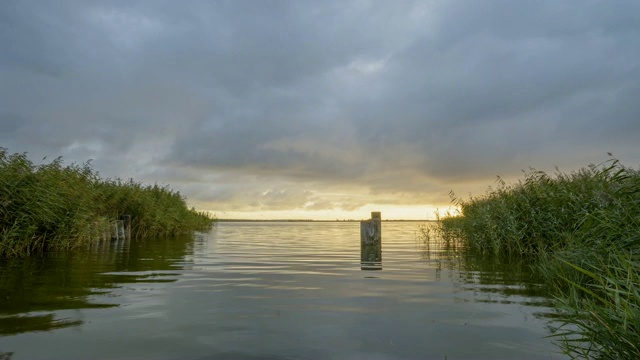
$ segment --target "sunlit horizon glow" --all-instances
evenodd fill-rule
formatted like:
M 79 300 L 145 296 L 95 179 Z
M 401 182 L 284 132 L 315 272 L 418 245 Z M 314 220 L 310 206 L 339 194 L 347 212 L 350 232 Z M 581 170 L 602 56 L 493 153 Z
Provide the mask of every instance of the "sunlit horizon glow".
M 447 210 L 454 211 L 451 207 L 446 205 L 442 206 L 428 205 L 424 206 L 418 205 L 403 206 L 380 204 L 369 204 L 357 210 L 305 210 L 301 209 L 295 210 L 247 211 L 236 211 L 220 212 L 210 211 L 217 219 L 226 220 L 312 220 L 320 221 L 335 220 L 354 220 L 369 219 L 371 212 L 377 211 L 381 212 L 383 220 L 436 220 L 437 213 L 444 214 Z

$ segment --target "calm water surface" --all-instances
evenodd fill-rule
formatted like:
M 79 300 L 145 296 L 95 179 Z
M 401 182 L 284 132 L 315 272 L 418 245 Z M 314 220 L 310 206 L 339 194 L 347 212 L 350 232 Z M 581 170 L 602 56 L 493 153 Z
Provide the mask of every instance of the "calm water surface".
M 382 271 L 361 270 L 360 258 L 359 223 L 309 223 L 292 222 L 232 223 L 222 222 L 209 233 L 187 238 L 111 244 L 82 252 L 0 262 L 0 353 L 11 360 L 28 359 L 369 359 L 563 359 L 547 337 L 549 317 L 553 312 L 541 287 L 532 278 L 526 265 L 502 264 L 438 251 L 434 243 L 427 248 L 417 237 L 419 222 L 383 222 Z

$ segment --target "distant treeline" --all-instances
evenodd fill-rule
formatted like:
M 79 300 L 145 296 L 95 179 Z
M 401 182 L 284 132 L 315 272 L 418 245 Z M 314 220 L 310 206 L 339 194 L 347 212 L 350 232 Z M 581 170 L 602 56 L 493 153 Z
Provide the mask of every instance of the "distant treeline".
M 546 280 L 561 312 L 558 320 L 563 326 L 555 332 L 565 353 L 576 358 L 640 359 L 640 172 L 623 166 L 614 158 L 598 166 L 593 166 L 568 174 L 558 172 L 553 176 L 533 170 L 525 174 L 524 179 L 510 186 L 499 179 L 496 188 L 490 190 L 483 196 L 467 199 L 451 198 L 461 212 L 442 217 L 438 230 L 445 242 L 456 243 L 471 252 L 502 258 L 524 257 L 530 260 L 533 271 L 541 273 Z
M 101 179 L 88 162 L 81 165 L 74 164 L 63 166 L 61 157 L 46 164 L 34 165 L 28 158 L 26 153 L 8 154 L 6 148 L 0 148 L 0 257 L 16 256 L 54 250 L 67 250 L 95 241 L 99 236 L 98 231 L 123 214 L 132 215 L 131 232 L 133 238 L 169 236 L 210 228 L 215 220 L 206 213 L 187 208 L 185 197 L 165 186 L 141 184 L 132 180 L 124 181 L 117 179 Z

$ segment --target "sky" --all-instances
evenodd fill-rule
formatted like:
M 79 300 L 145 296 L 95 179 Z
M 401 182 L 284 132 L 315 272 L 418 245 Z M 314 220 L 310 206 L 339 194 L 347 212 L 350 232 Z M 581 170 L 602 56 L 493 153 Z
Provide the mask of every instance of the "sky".
M 12 153 L 25 151 L 36 164 L 62 155 L 66 164 L 89 161 L 101 176 L 168 185 L 187 197 L 189 205 L 215 214 L 219 218 L 274 219 L 368 219 L 370 211 L 381 211 L 383 219 L 429 219 L 449 208 L 449 190 L 460 196 L 480 195 L 500 177 L 515 182 L 528 169 L 572 171 L 616 157 L 626 166 L 637 168 L 640 163 L 640 0 L 566 0 L 366 1 L 328 0 L 184 1 L 2 0 L 0 10 L 0 145 Z

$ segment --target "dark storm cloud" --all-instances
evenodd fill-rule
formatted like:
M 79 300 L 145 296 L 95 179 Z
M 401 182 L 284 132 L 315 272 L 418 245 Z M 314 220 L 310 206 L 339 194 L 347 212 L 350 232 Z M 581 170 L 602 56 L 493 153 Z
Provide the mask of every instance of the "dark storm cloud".
M 560 166 L 568 170 L 603 160 L 609 150 L 634 167 L 640 162 L 640 104 L 640 4 L 636 1 L 550 1 L 413 1 L 394 2 L 372 1 L 198 1 L 186 2 L 158 1 L 115 2 L 71 1 L 7 1 L 0 3 L 0 141 L 12 151 L 28 151 L 37 156 L 64 156 L 74 162 L 95 158 L 94 164 L 106 175 L 170 183 L 198 202 L 245 209 L 328 208 L 353 209 L 366 202 L 354 193 L 369 194 L 372 201 L 403 204 L 446 202 L 446 192 L 453 187 L 471 188 L 474 183 L 488 184 L 495 175 L 510 176 L 529 166 Z

